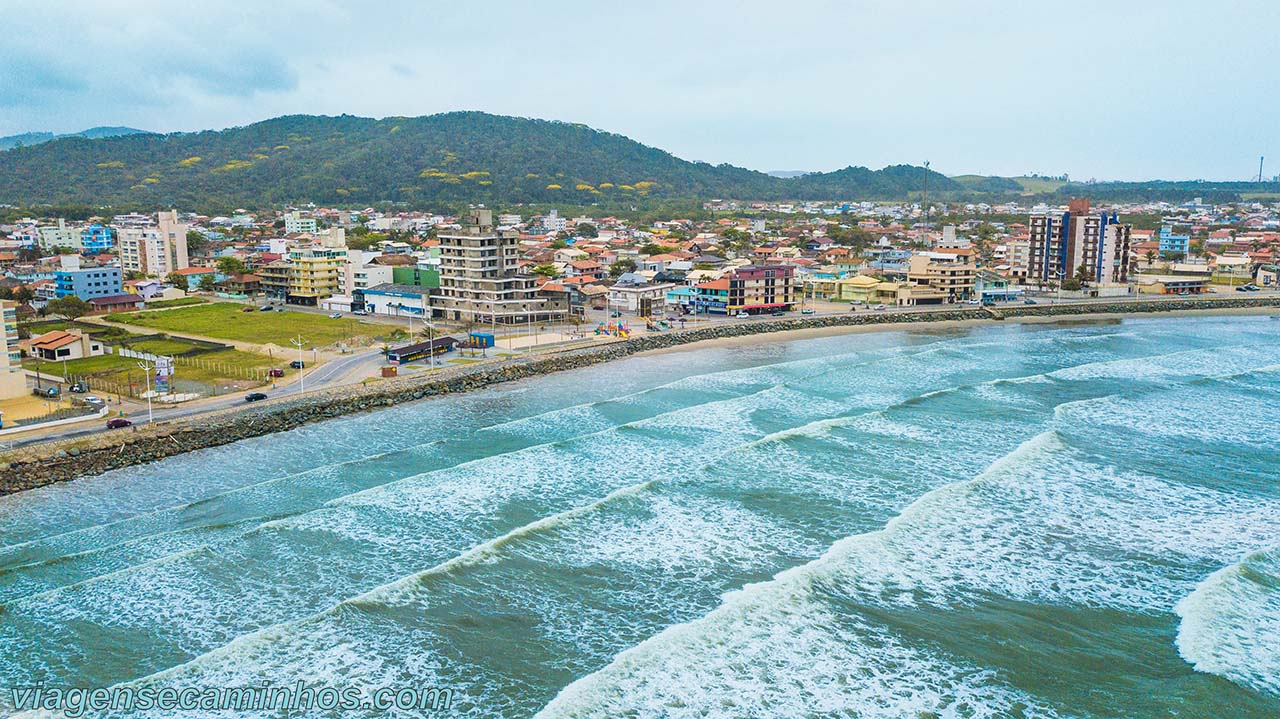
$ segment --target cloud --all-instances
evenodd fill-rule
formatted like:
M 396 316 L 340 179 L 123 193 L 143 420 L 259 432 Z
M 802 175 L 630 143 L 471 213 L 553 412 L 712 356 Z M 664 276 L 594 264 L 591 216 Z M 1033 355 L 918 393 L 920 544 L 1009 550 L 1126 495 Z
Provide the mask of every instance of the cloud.
M 167 0 L 116 0 L 98 3 L 50 0 L 5 10 L 6 42 L 0 49 L 0 135 L 31 130 L 72 131 L 95 125 L 124 124 L 163 132 L 242 125 L 281 114 L 416 115 L 462 109 L 580 122 L 622 134 L 692 159 L 760 168 L 793 167 L 813 170 L 931 160 L 941 171 L 1015 174 L 1029 170 L 1106 178 L 1245 176 L 1239 158 L 1280 152 L 1272 125 L 1280 110 L 1280 77 L 1272 73 L 1270 29 L 1280 20 L 1280 4 L 1265 0 L 1242 0 L 1215 9 L 1215 22 L 1201 23 L 1202 7 L 1191 0 L 1123 3 L 1081 0 L 1070 9 L 1015 0 L 957 3 L 938 0 L 793 0 L 782 9 L 770 0 L 663 0 L 607 6 L 585 0 L 457 2 L 453 0 L 388 0 L 376 5 L 350 0 L 209 1 L 180 7 Z

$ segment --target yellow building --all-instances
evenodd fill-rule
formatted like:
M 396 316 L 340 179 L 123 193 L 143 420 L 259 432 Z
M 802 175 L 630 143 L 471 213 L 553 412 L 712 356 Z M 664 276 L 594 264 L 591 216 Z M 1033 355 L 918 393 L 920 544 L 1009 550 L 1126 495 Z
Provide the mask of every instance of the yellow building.
M 4 342 L 4 351 L 0 360 L 0 399 L 7 399 L 27 394 L 26 379 L 21 364 L 21 358 L 18 343 L 17 316 L 17 303 L 0 300 L 0 313 Z
M 918 287 L 929 287 L 945 294 L 947 301 L 955 302 L 973 296 L 976 276 L 976 266 L 971 260 L 970 250 L 951 250 L 944 252 L 919 253 L 912 256 L 908 270 L 907 281 Z
M 875 278 L 867 275 L 855 275 L 855 276 L 839 280 L 839 287 L 838 300 L 856 303 L 875 303 L 876 288 L 883 282 Z
M 340 278 L 345 260 L 345 252 L 329 249 L 311 249 L 292 253 L 288 277 L 287 299 L 300 304 L 315 305 L 320 300 L 338 293 Z
M 828 300 L 834 300 L 839 299 L 839 289 L 841 280 L 835 278 L 819 277 L 809 276 L 804 281 L 804 296 L 809 299 Z

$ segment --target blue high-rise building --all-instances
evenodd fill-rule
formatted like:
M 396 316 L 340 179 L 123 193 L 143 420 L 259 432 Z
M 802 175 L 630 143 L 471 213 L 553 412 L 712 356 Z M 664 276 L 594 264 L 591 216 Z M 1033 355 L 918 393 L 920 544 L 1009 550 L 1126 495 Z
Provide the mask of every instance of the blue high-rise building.
M 1180 254 L 1185 256 L 1189 253 L 1190 235 L 1175 235 L 1172 228 L 1166 226 L 1161 228 L 1159 235 L 1159 251 L 1162 255 L 1166 253 L 1173 253 Z
M 113 228 L 99 224 L 93 224 L 83 228 L 81 235 L 81 253 L 87 255 L 101 254 L 112 251 L 115 246 L 115 232 Z

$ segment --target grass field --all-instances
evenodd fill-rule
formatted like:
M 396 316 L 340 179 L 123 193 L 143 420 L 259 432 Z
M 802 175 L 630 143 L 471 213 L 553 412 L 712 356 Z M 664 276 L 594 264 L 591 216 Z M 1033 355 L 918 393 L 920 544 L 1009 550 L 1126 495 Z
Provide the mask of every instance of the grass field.
M 397 329 L 395 325 L 367 322 L 358 322 L 350 318 L 332 319 L 323 315 L 296 311 L 280 312 L 242 312 L 244 305 L 233 303 L 212 303 L 159 311 L 144 311 L 110 315 L 109 320 L 165 331 L 176 332 L 229 340 L 257 343 L 271 343 L 288 348 L 291 339 L 301 335 L 308 346 L 321 347 L 333 345 L 352 337 L 381 337 Z
M 1067 183 L 1060 180 L 1054 180 L 1046 178 L 1028 177 L 1013 177 L 1012 179 L 1020 184 L 1026 192 L 1037 193 L 1050 193 L 1057 190 Z
M 148 339 L 134 342 L 128 345 L 129 349 L 159 355 L 176 355 L 195 349 L 197 345 L 182 340 L 166 339 Z
M 200 297 L 184 297 L 168 300 L 158 300 L 146 302 L 146 307 L 154 309 L 194 305 L 208 303 L 207 299 Z
M 257 378 L 257 371 L 279 366 L 289 372 L 286 361 L 259 354 L 230 349 L 201 354 L 193 358 L 178 358 L 174 376 L 181 379 L 213 385 L 220 385 Z M 91 386 L 96 378 L 112 383 L 127 384 L 130 380 L 141 383 L 143 374 L 137 359 L 108 354 L 69 361 L 45 361 L 41 363 L 33 359 L 23 360 L 24 368 L 35 370 L 39 366 L 42 372 L 52 376 L 62 376 L 64 369 L 68 376 L 89 377 Z M 168 340 L 155 340 L 145 344 L 171 342 Z M 176 342 L 185 349 L 191 346 L 185 343 Z

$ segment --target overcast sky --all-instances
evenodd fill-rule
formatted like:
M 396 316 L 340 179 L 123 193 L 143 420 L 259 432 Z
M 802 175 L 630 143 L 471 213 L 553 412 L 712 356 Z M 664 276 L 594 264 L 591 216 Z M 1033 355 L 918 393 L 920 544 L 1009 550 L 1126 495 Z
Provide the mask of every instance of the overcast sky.
M 1280 173 L 1280 57 L 1275 46 L 1280 10 L 1277 0 L 1098 2 L 862 0 L 576 2 L 271 0 L 182 2 L 126 0 L 7 2 L 0 13 L 6 32 L 0 48 L 0 135 L 39 130 L 66 132 L 99 125 L 126 125 L 154 131 L 185 131 L 245 124 L 283 114 L 417 115 L 464 109 L 579 122 L 622 134 L 689 159 L 759 168 L 820 170 L 928 161 L 946 174 L 1068 174 L 1077 179 L 1246 179 L 1257 172 L 1258 155 L 1273 156 L 1267 175 Z

